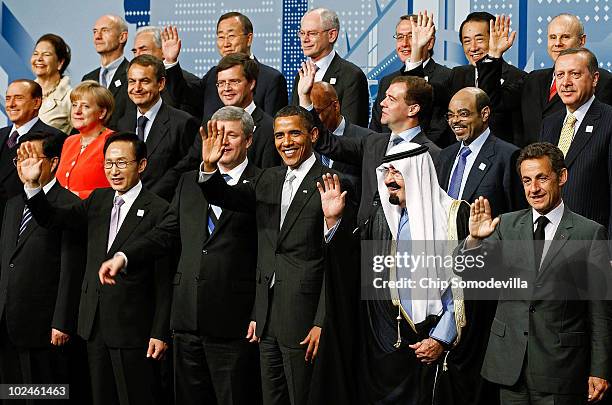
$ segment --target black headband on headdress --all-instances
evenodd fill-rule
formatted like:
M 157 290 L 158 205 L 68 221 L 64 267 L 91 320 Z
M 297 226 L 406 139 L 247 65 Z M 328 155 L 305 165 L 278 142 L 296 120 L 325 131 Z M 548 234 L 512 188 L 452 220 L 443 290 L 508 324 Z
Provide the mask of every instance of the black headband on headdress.
M 429 148 L 425 145 L 422 145 L 417 148 L 401 152 L 383 157 L 382 163 L 387 163 L 398 160 L 419 155 L 427 152 Z

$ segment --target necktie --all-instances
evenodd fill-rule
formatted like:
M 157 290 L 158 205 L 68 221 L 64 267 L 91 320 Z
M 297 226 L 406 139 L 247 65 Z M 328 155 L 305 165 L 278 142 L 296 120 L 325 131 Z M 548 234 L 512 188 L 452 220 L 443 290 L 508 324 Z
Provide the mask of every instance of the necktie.
M 111 218 L 109 230 L 109 234 L 107 248 L 108 252 L 113 243 L 118 232 L 119 228 L 120 213 L 121 207 L 125 202 L 120 196 L 116 196 L 114 200 L 113 207 L 111 213 Z
M 28 224 L 32 217 L 31 211 L 29 209 L 27 205 L 25 205 L 23 212 L 19 230 L 18 239 L 19 241 L 19 239 L 26 228 Z
M 398 253 L 405 254 L 411 255 L 411 236 L 408 212 L 403 207 L 400 219 L 398 230 L 397 243 L 398 241 Z M 412 316 L 412 304 L 410 288 L 399 288 L 398 291 L 401 304 L 404 309 L 409 316 Z M 410 278 L 410 269 L 403 266 L 401 267 L 397 267 L 398 280 Z
M 143 115 L 138 117 L 137 122 L 137 132 L 138 138 L 144 142 L 145 140 L 145 128 L 148 121 L 148 118 Z
M 563 152 L 564 157 L 566 156 L 571 144 L 574 134 L 574 126 L 577 120 L 575 116 L 571 113 L 569 113 L 562 128 L 558 144 L 559 149 Z
M 108 88 L 107 78 L 106 78 L 108 71 L 108 69 L 103 67 L 101 70 L 100 77 L 100 85 L 104 87 Z
M 208 217 L 207 224 L 208 228 L 209 236 L 213 233 L 221 214 L 222 210 L 221 208 L 215 205 L 210 204 L 208 211 Z M 222 174 L 224 180 L 228 183 L 232 179 L 229 174 Z
M 554 78 L 549 92 L 549 97 L 548 99 L 550 102 L 557 93 L 556 81 Z
M 331 161 L 329 157 L 325 155 L 321 155 L 321 162 L 323 166 L 330 167 L 330 163 Z
M 537 226 L 534 234 L 534 242 L 535 262 L 536 270 L 539 270 L 542 257 L 543 250 L 545 242 L 545 229 L 546 225 L 550 222 L 548 218 L 544 216 L 540 216 L 536 221 Z
M 387 149 L 387 154 L 391 148 L 399 144 L 405 140 L 397 134 L 391 134 L 389 141 L 389 143 Z
M 280 228 L 282 228 L 283 223 L 288 210 L 291 204 L 293 191 L 293 180 L 295 180 L 296 176 L 293 172 L 289 172 L 286 176 L 283 186 L 281 200 L 280 224 Z
M 459 195 L 466 164 L 467 157 L 472 151 L 466 146 L 461 148 L 458 161 L 454 171 L 451 177 L 451 180 L 448 191 L 448 195 L 455 199 L 459 199 Z
M 12 149 L 13 148 L 17 145 L 17 141 L 19 134 L 15 129 L 10 135 L 6 142 L 8 147 L 8 148 Z

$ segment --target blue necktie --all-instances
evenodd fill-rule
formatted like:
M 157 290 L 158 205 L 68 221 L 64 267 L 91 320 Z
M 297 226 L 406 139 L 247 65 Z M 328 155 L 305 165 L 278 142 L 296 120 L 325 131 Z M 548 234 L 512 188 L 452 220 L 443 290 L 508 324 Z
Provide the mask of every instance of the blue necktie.
M 145 140 L 145 128 L 148 121 L 147 117 L 143 115 L 142 115 L 137 118 L 137 135 L 140 140 L 144 142 Z
M 19 230 L 18 239 L 18 241 L 22 234 L 25 230 L 27 226 L 27 225 L 32 218 L 32 214 L 27 205 L 25 205 L 24 208 L 21 221 Z
M 100 75 L 100 85 L 106 88 L 108 88 L 108 84 L 107 81 L 106 76 L 108 72 L 108 69 L 103 67 L 101 70 Z
M 213 208 L 213 207 L 217 207 L 215 206 L 211 204 L 210 206 L 209 204 L 207 225 L 208 225 L 209 236 L 212 235 L 217 224 L 218 218 Z M 222 174 L 223 178 L 227 184 L 231 179 L 232 179 L 230 175 L 228 174 Z
M 467 157 L 472 151 L 466 146 L 461 148 L 459 159 L 456 166 L 451 178 L 451 182 L 448 191 L 448 195 L 455 199 L 459 199 L 459 195 L 462 181 L 467 159 Z
M 404 208 L 401 215 L 398 230 L 397 242 L 398 244 L 398 254 L 403 255 L 405 253 L 409 255 L 411 254 L 411 236 L 409 218 L 406 208 Z M 412 306 L 411 293 L 409 288 L 399 288 L 398 290 L 400 301 L 402 306 L 409 316 L 412 316 Z M 409 279 L 411 274 L 411 269 L 397 266 L 397 276 L 398 280 L 404 279 Z
M 321 162 L 323 166 L 330 167 L 330 159 L 329 157 L 325 155 L 321 155 Z

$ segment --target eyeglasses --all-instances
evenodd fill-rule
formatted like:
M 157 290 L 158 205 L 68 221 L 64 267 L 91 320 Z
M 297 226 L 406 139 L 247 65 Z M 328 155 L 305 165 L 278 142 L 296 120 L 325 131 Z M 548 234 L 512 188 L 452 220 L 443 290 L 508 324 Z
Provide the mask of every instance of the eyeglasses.
M 468 118 L 472 115 L 472 112 L 467 110 L 462 110 L 454 114 L 450 112 L 444 115 L 448 122 L 449 121 L 454 118 L 456 117 L 460 120 L 464 120 Z
M 405 41 L 403 40 L 407 39 L 410 41 L 412 37 L 412 33 L 408 33 L 410 34 L 397 34 L 393 35 L 393 38 L 400 42 Z
M 137 160 L 127 161 L 114 161 L 106 160 L 104 163 L 104 168 L 107 169 L 112 169 L 114 164 L 117 168 L 118 169 L 125 169 L 130 163 L 137 162 Z
M 310 39 L 315 39 L 319 37 L 323 32 L 327 32 L 331 30 L 333 30 L 336 28 L 332 28 L 328 29 L 319 31 L 309 31 L 307 32 L 300 30 L 297 34 L 300 39 L 303 39 L 307 37 Z
M 225 41 L 233 42 L 237 37 L 248 35 L 246 34 L 231 34 L 226 36 L 220 35 L 217 36 L 217 42 L 222 43 L 227 42 Z
M 384 178 L 385 178 L 390 175 L 396 180 L 403 180 L 403 176 L 401 172 L 393 168 L 388 167 L 384 167 L 380 169 L 382 171 L 383 177 Z
M 232 80 L 217 81 L 216 84 L 217 88 L 225 88 L 229 85 L 230 88 L 236 88 L 241 84 L 242 80 L 238 79 L 230 79 Z
M 13 163 L 16 168 L 18 166 L 16 165 L 24 160 L 22 159 L 17 158 L 19 157 L 14 157 L 12 160 Z M 54 159 L 44 156 L 39 156 L 38 159 Z

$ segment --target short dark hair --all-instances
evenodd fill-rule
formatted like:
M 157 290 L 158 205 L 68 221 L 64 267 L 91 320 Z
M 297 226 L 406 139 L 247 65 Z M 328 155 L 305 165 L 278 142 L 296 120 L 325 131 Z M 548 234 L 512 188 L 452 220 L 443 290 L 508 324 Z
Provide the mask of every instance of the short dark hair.
M 216 26 L 216 30 L 218 30 L 219 25 L 221 21 L 234 17 L 238 17 L 243 27 L 243 34 L 249 34 L 253 33 L 253 25 L 249 18 L 243 14 L 238 12 L 229 12 L 224 14 L 219 18 Z
M 38 98 L 42 99 L 43 95 L 42 87 L 36 82 L 34 80 L 26 79 L 17 79 L 10 83 L 25 83 L 29 85 L 31 92 L 31 97 L 34 98 Z
M 420 122 L 426 122 L 431 113 L 433 100 L 433 88 L 425 79 L 414 76 L 397 76 L 392 80 L 391 84 L 396 83 L 404 83 L 407 89 L 404 96 L 404 100 L 407 105 L 417 104 L 420 106 L 420 110 L 417 116 Z
M 586 48 L 582 47 L 583 48 L 570 48 L 562 50 L 559 54 L 557 58 L 564 55 L 579 54 L 585 54 L 587 57 L 587 66 L 589 71 L 592 77 L 598 70 L 598 60 L 593 52 Z
M 60 158 L 65 137 L 63 134 L 56 134 L 48 132 L 36 131 L 31 132 L 27 133 L 20 137 L 19 144 L 25 142 L 42 141 L 42 146 L 44 155 L 49 158 Z
M 235 66 L 241 66 L 245 77 L 249 82 L 257 80 L 259 71 L 259 67 L 257 63 L 247 55 L 243 53 L 233 53 L 223 57 L 219 62 L 216 69 L 217 73 L 231 68 Z
M 117 142 L 122 141 L 131 143 L 133 147 L 135 154 L 135 158 L 138 162 L 147 157 L 147 150 L 145 142 L 139 139 L 137 135 L 132 132 L 125 131 L 121 132 L 117 132 L 109 136 L 106 140 L 104 144 L 103 151 L 104 156 L 108 148 L 113 142 Z
M 491 102 L 489 97 L 485 91 L 481 90 L 482 91 L 477 91 L 475 94 L 476 107 L 478 112 L 481 112 L 483 108 L 487 107 L 491 108 Z
M 464 25 L 469 22 L 485 22 L 489 25 L 490 20 L 495 20 L 495 16 L 490 13 L 486 12 L 471 12 L 460 25 L 459 34 L 460 43 L 462 43 L 462 33 Z
M 556 146 L 547 142 L 541 142 L 537 143 L 533 143 L 523 148 L 518 157 L 516 165 L 517 172 L 521 177 L 520 167 L 522 162 L 526 160 L 536 159 L 544 157 L 548 158 L 551 164 L 553 170 L 558 176 L 561 174 L 562 170 L 567 168 L 562 151 Z
M 67 68 L 71 60 L 71 50 L 68 44 L 59 36 L 52 33 L 48 33 L 43 35 L 37 40 L 36 45 L 37 45 L 41 42 L 49 42 L 53 47 L 57 57 L 58 61 L 63 61 L 62 66 L 59 71 L 61 77 Z
M 277 118 L 284 117 L 299 116 L 303 124 L 309 133 L 314 127 L 314 120 L 311 112 L 300 106 L 293 105 L 289 105 L 284 107 L 276 113 L 274 119 L 276 120 Z
M 161 79 L 166 77 L 166 71 L 163 62 L 156 57 L 147 54 L 143 54 L 136 57 L 132 59 L 129 63 L 128 67 L 128 71 L 133 65 L 137 65 L 145 67 L 153 66 L 154 72 L 157 82 L 161 81 Z

